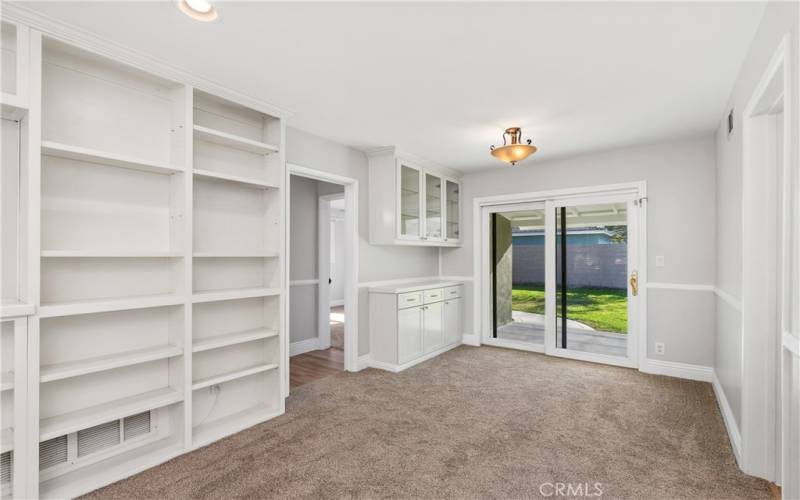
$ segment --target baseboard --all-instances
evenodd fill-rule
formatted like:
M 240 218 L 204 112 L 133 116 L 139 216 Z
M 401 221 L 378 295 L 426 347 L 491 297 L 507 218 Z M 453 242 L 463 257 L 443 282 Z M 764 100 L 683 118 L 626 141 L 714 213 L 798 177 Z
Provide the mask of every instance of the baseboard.
M 737 425 L 731 408 L 721 384 L 717 377 L 716 372 L 712 371 L 712 385 L 728 434 L 737 463 L 741 469 L 741 435 Z
M 314 337 L 309 339 L 304 340 L 290 343 L 290 356 L 294 356 L 319 349 L 319 341 L 318 337 Z
M 429 360 L 461 345 L 460 343 L 453 343 L 431 352 L 409 362 L 398 365 L 374 360 L 370 360 L 369 365 L 370 367 L 396 373 L 400 372 L 425 361 Z
M 467 345 L 474 346 L 479 346 L 481 345 L 479 336 L 474 334 L 464 334 L 463 337 L 462 343 Z
M 358 357 L 356 371 L 360 371 L 370 366 L 370 356 L 371 355 L 367 354 Z
M 685 379 L 707 382 L 712 382 L 713 376 L 713 369 L 707 366 L 676 362 L 658 360 L 650 359 L 646 359 L 639 369 L 642 372 L 651 374 L 662 375 Z

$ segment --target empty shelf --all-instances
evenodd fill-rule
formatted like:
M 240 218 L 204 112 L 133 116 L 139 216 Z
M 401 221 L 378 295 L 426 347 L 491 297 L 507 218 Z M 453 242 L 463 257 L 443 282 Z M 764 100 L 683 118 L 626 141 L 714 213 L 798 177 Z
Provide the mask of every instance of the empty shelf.
M 262 364 L 218 375 L 197 380 L 198 381 L 193 382 L 192 389 L 195 390 L 230 381 L 278 368 L 278 364 Z
M 248 186 L 266 189 L 274 188 L 278 188 L 278 186 L 272 183 L 262 180 L 231 175 L 217 172 L 199 169 L 194 169 L 194 175 L 200 177 L 219 180 L 234 183 L 244 184 Z
M 184 171 L 182 167 L 179 167 L 165 163 L 157 162 L 86 148 L 62 144 L 50 141 L 42 141 L 42 151 L 44 155 L 70 159 L 107 166 L 125 168 L 154 173 L 165 174 L 171 174 Z
M 241 431 L 252 426 L 270 419 L 281 414 L 280 412 L 273 409 L 266 405 L 259 405 L 222 418 L 194 427 L 192 431 L 193 437 L 192 447 L 195 448 L 208 444 L 221 438 Z
M 129 310 L 176 305 L 182 304 L 185 300 L 180 296 L 166 294 L 161 295 L 134 297 L 76 301 L 44 304 L 40 307 L 40 317 L 44 318 L 115 311 Z
M 198 292 L 193 295 L 193 302 L 197 303 L 218 301 L 271 296 L 280 294 L 280 288 L 248 288 L 246 289 L 237 289 L 214 291 Z
M 13 428 L 5 428 L 0 431 L 0 453 L 4 453 L 13 449 L 14 447 L 14 435 Z
M 152 258 L 173 258 L 182 256 L 182 252 L 158 251 L 121 251 L 117 252 L 113 251 L 96 251 L 74 250 L 45 250 L 41 252 L 41 257 L 56 258 Z
M 163 407 L 179 402 L 183 400 L 182 393 L 170 387 L 163 388 L 89 407 L 76 411 L 40 420 L 40 440 L 42 441 L 67 434 L 113 420 L 136 414 L 145 411 Z
M 192 348 L 193 352 L 200 352 L 217 348 L 258 340 L 278 336 L 278 331 L 269 329 L 255 329 L 246 331 L 223 334 L 194 340 Z
M 154 347 L 74 361 L 41 366 L 40 379 L 42 383 L 104 371 L 127 366 L 178 356 L 183 353 L 181 348 L 171 345 Z
M 279 254 L 272 252 L 200 252 L 196 252 L 192 255 L 196 258 L 277 258 Z
M 10 390 L 14 388 L 14 376 L 13 372 L 3 372 L 0 376 L 0 391 Z
M 16 300 L 3 300 L 0 304 L 0 318 L 12 318 L 33 315 L 36 309 L 33 304 L 21 302 Z
M 258 141 L 202 126 L 194 125 L 194 134 L 201 140 L 253 153 L 265 155 L 275 153 L 279 151 L 277 147 Z

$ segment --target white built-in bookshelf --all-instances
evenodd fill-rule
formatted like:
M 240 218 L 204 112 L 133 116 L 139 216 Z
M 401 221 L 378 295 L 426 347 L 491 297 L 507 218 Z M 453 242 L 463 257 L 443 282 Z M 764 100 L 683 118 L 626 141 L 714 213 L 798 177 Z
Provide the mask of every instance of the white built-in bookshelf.
M 4 495 L 15 489 L 8 457 L 17 445 L 27 448 L 36 478 L 25 478 L 24 496 L 69 497 L 89 491 L 282 413 L 284 263 L 284 123 L 270 108 L 255 109 L 64 43 L 23 27 L 3 23 L 3 55 L 25 46 L 26 77 L 10 80 L 6 69 L 19 67 L 4 56 L 3 64 L 3 304 L 30 302 L 24 326 L 4 312 L 1 331 L 2 437 Z M 7 101 L 33 125 L 29 134 L 6 118 Z M 22 409 L 14 408 L 16 369 L 31 375 L 23 388 Z M 13 438 L 20 415 L 36 423 L 29 440 Z M 23 101 L 15 97 L 20 81 L 27 92 Z M 25 143 L 16 156 L 4 146 Z M 15 208 L 13 214 L 4 208 L 13 193 Z M 14 342 L 28 334 L 27 348 Z M 25 147 L 36 152 L 27 164 Z

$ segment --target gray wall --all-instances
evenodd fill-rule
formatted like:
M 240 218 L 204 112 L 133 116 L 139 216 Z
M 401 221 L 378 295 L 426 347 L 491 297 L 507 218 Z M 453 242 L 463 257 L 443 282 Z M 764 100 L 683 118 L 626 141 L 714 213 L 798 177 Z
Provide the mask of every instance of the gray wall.
M 321 138 L 310 133 L 287 127 L 287 162 L 348 177 L 357 179 L 359 184 L 359 283 L 396 279 L 438 276 L 438 250 L 430 248 L 383 246 L 370 245 L 368 241 L 368 213 L 369 208 L 368 175 L 368 162 L 365 154 L 353 148 Z M 358 320 L 359 340 L 359 356 L 369 353 L 369 299 L 366 286 L 359 287 L 359 316 Z
M 318 285 L 291 285 L 292 281 L 318 280 L 318 197 L 322 194 L 331 194 L 344 191 L 342 186 L 295 176 L 290 176 L 290 277 L 290 342 L 296 342 L 316 337 L 318 325 L 317 317 Z
M 568 245 L 567 252 L 567 283 L 572 287 L 627 288 L 627 244 L 613 244 Z M 538 283 L 543 284 L 545 280 L 545 245 L 514 245 L 513 250 L 513 283 Z M 557 269 L 561 269 L 560 253 L 556 253 Z M 561 284 L 561 273 L 556 272 L 557 283 Z
M 796 56 L 793 60 L 795 89 L 797 80 L 796 57 L 798 53 L 798 18 L 800 14 L 797 2 L 769 2 L 734 86 L 716 135 L 716 224 L 717 228 L 716 249 L 716 287 L 737 301 L 741 300 L 742 266 L 742 234 L 741 213 L 742 191 L 742 113 L 751 95 L 784 35 L 791 32 L 794 45 L 791 52 Z M 716 335 L 714 368 L 738 425 L 741 421 L 742 347 L 741 324 L 741 312 L 735 305 L 719 297 L 716 300 Z M 729 138 L 727 132 L 727 114 L 730 109 L 734 110 L 734 130 Z M 797 141 L 792 150 L 797 151 Z
M 647 180 L 648 196 L 648 273 L 650 282 L 708 285 L 715 283 L 715 153 L 714 138 L 711 134 L 647 145 L 639 145 L 548 161 L 531 160 L 514 167 L 499 167 L 465 176 L 463 190 L 465 200 L 463 234 L 465 244 L 460 248 L 442 250 L 442 274 L 450 276 L 473 276 L 473 239 L 472 210 L 475 197 Z M 695 304 L 710 300 L 711 292 L 698 291 L 649 290 L 648 354 L 649 358 L 711 366 L 714 358 L 714 308 L 700 309 Z M 470 306 L 464 320 L 466 333 L 477 332 Z M 666 343 L 666 355 L 655 356 L 653 344 L 659 341 Z M 667 322 L 662 321 L 669 313 L 683 320 L 677 328 L 674 319 Z M 665 257 L 665 267 L 654 267 L 657 254 Z M 467 286 L 467 304 L 472 304 L 472 286 Z

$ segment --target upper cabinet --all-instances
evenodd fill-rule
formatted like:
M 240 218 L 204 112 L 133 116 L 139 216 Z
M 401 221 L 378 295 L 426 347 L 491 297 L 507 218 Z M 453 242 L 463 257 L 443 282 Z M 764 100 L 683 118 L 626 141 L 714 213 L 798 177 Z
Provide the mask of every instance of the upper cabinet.
M 370 154 L 370 243 L 375 244 L 396 244 L 426 246 L 459 246 L 461 242 L 460 233 L 460 183 L 458 172 L 398 153 L 393 147 Z

